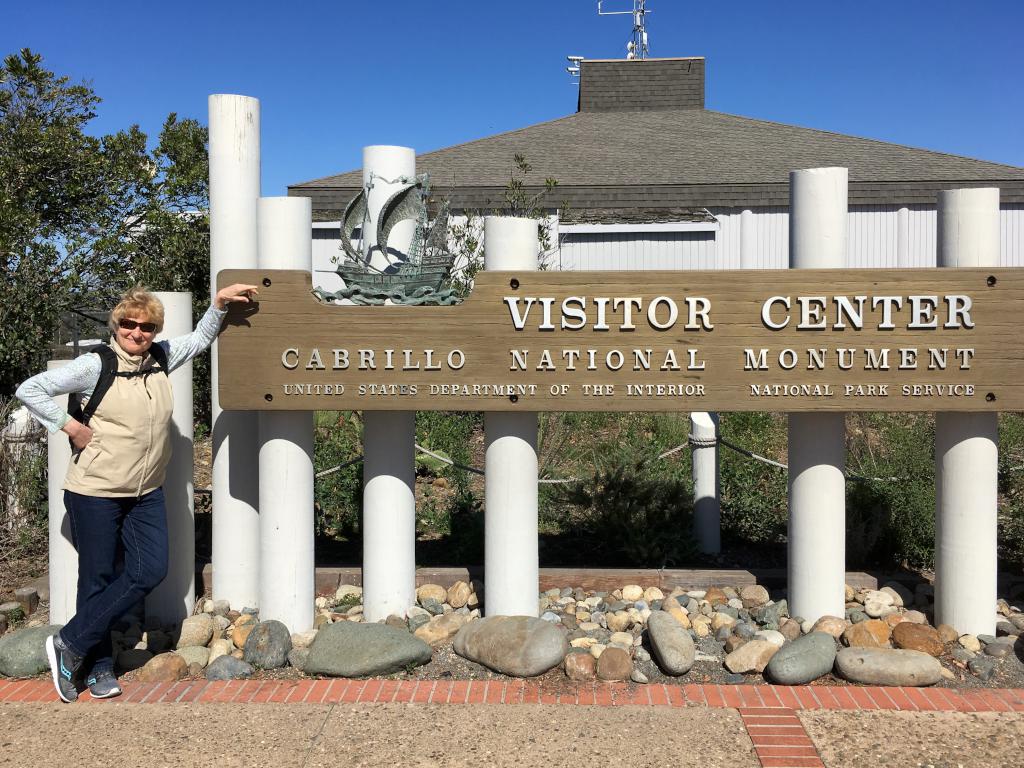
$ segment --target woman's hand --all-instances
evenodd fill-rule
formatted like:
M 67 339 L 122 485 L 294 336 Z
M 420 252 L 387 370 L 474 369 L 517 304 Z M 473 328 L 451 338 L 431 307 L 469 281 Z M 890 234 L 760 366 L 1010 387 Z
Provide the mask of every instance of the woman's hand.
M 68 434 L 75 449 L 79 451 L 83 450 L 90 442 L 93 436 L 93 432 L 91 428 L 74 419 L 70 419 L 61 429 Z
M 222 289 L 215 295 L 214 304 L 218 310 L 223 310 L 227 307 L 229 303 L 237 302 L 244 303 L 251 303 L 253 299 L 258 293 L 257 287 L 253 285 L 239 284 L 233 284 Z

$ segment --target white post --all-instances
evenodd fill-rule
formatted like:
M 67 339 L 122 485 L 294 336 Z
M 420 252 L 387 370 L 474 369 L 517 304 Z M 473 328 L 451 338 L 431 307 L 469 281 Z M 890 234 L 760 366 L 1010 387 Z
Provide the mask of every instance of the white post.
M 381 621 L 391 614 L 404 616 L 415 601 L 415 413 L 404 411 L 364 411 L 363 570 L 363 604 L 365 621 Z M 415 176 L 415 152 L 412 148 L 391 146 L 368 146 L 363 149 L 363 182 L 370 188 L 367 197 L 367 225 L 363 232 L 363 251 L 372 266 L 383 269 L 399 260 L 406 254 L 415 230 L 414 222 L 404 222 L 395 227 L 388 240 L 389 254 L 382 254 L 377 247 L 376 231 L 379 214 L 388 197 L 400 188 L 402 178 L 411 179 Z
M 255 413 L 243 411 L 222 411 L 219 401 L 219 354 L 216 342 L 212 350 L 212 404 L 213 448 L 212 495 L 213 516 L 212 549 L 214 598 L 228 600 L 233 608 L 258 607 L 259 535 L 258 500 L 258 421 Z M 257 268 L 257 235 L 256 206 L 260 191 L 260 101 L 251 97 L 217 94 L 209 96 L 210 247 L 211 295 L 216 291 L 217 272 L 229 268 L 252 269 Z
M 271 411 L 260 413 L 259 479 L 260 541 L 259 602 L 261 620 L 277 619 L 287 626 L 292 633 L 312 629 L 315 594 L 314 517 L 313 413 L 309 411 Z M 259 269 L 292 269 L 310 271 L 312 267 L 312 240 L 311 199 L 298 197 L 271 197 L 258 200 Z
M 997 596 L 997 513 L 998 415 L 994 413 L 944 413 L 936 413 L 935 455 L 936 469 L 935 623 L 949 624 L 961 633 L 995 635 L 995 607 Z M 999 190 L 995 188 L 944 190 L 938 194 L 938 267 L 994 267 L 999 265 L 1000 234 L 999 223 Z
M 50 603 L 49 623 L 62 625 L 67 623 L 76 613 L 78 566 L 78 555 L 72 540 L 71 528 L 64 504 L 64 493 L 62 488 L 72 455 L 70 443 L 66 434 L 62 432 L 48 434 L 47 444 L 48 488 L 48 533 L 49 539 L 48 556 Z M 62 412 L 67 411 L 68 395 L 57 395 L 52 398 Z M 52 360 L 47 363 L 47 370 L 53 370 L 68 364 L 70 360 Z
M 159 619 L 164 626 L 179 623 L 193 613 L 195 605 L 195 541 L 193 479 L 193 393 L 192 364 L 190 360 L 169 375 L 174 401 L 170 434 L 173 450 L 164 485 L 169 543 L 169 564 L 167 577 L 146 598 L 146 617 Z M 156 292 L 164 306 L 165 318 L 163 330 L 156 340 L 170 339 L 193 331 L 192 315 L 192 294 L 188 292 Z
M 485 595 L 484 604 L 486 615 L 514 615 L 537 616 L 539 583 L 537 414 L 533 412 L 485 412 Z M 484 257 L 486 270 L 532 271 L 537 269 L 538 247 L 537 222 L 531 219 L 504 217 L 486 217 L 484 232 Z
M 715 554 L 721 552 L 720 537 L 719 453 L 717 440 L 719 420 L 717 413 L 695 412 L 690 414 L 692 462 L 692 474 L 694 490 L 693 526 L 699 549 L 702 553 Z
M 844 616 L 845 548 L 845 413 L 795 413 L 789 415 L 788 438 L 789 485 L 788 594 L 790 613 L 814 622 L 823 615 Z M 790 269 L 841 268 L 845 265 L 848 174 L 847 168 L 819 168 L 791 172 L 790 237 Z

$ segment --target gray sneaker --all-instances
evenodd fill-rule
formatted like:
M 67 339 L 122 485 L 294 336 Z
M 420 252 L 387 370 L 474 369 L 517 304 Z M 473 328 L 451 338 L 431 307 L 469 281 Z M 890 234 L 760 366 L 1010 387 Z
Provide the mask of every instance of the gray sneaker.
M 76 655 L 66 646 L 58 634 L 47 637 L 45 644 L 46 653 L 56 691 L 61 700 L 67 703 L 74 702 L 78 696 L 77 688 L 72 681 L 74 676 L 78 671 L 82 663 L 82 657 Z
M 89 688 L 90 693 L 93 698 L 101 699 L 114 697 L 121 694 L 122 690 L 114 674 L 110 671 L 105 670 L 89 676 L 86 681 Z

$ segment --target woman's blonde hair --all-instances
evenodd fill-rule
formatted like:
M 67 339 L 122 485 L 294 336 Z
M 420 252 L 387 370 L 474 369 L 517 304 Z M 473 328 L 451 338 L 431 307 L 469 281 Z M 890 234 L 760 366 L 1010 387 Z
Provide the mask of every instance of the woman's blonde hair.
M 136 285 L 124 294 L 119 302 L 110 314 L 108 325 L 112 333 L 116 333 L 119 321 L 129 315 L 144 316 L 157 325 L 157 334 L 163 329 L 164 319 L 164 308 L 160 300 L 153 294 L 140 285 Z

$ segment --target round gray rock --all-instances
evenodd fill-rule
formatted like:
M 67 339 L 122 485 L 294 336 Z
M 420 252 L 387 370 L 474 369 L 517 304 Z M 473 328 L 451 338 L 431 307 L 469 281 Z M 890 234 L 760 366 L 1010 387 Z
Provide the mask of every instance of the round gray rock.
M 837 651 L 836 642 L 830 633 L 816 631 L 798 638 L 782 647 L 770 660 L 766 669 L 766 675 L 774 682 L 787 685 L 799 685 L 808 683 L 828 673 L 833 667 Z
M 677 676 L 687 673 L 693 666 L 695 658 L 695 646 L 690 633 L 670 614 L 663 611 L 658 611 L 651 614 L 647 622 L 647 629 L 653 657 L 665 674 Z
M 310 674 L 320 674 L 343 677 L 355 677 L 388 674 L 426 663 L 431 659 L 431 649 L 428 644 L 407 632 L 382 624 L 366 624 L 343 621 L 323 626 L 312 643 L 303 672 Z
M 286 665 L 288 653 L 292 648 L 291 634 L 287 627 L 282 622 L 275 620 L 267 620 L 259 623 L 250 633 L 245 643 L 243 657 L 244 661 L 257 667 L 265 669 L 275 669 Z
M 304 670 L 309 653 L 309 648 L 293 648 L 288 655 L 288 662 L 290 666 L 300 671 Z
M 0 674 L 9 677 L 29 677 L 48 670 L 49 666 L 46 657 L 44 645 L 46 638 L 57 633 L 61 629 L 61 625 L 50 625 L 19 630 L 0 638 Z
M 455 637 L 453 647 L 458 655 L 481 664 L 495 671 L 517 677 L 532 677 L 543 673 L 562 663 L 570 647 L 565 633 L 552 623 L 534 617 L 518 616 L 492 616 L 466 624 Z
M 237 659 L 230 655 L 224 655 L 218 657 L 206 667 L 205 676 L 207 680 L 231 680 L 251 677 L 255 669 L 243 660 Z
M 926 686 L 935 684 L 942 679 L 942 666 L 937 659 L 923 652 L 903 649 L 891 649 L 851 647 L 839 650 L 835 660 L 835 672 L 846 680 L 863 684 L 889 686 Z

